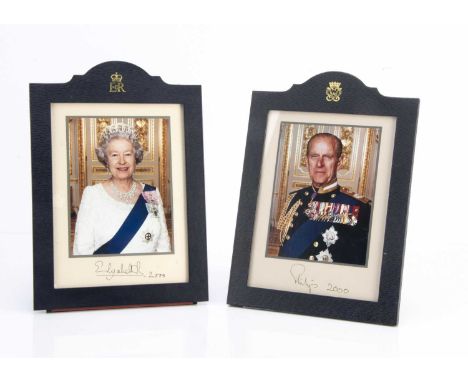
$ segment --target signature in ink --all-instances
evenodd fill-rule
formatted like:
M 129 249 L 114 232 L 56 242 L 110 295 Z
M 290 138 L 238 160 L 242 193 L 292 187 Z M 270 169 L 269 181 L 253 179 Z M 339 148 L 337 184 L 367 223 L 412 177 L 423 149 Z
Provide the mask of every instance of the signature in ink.
M 300 286 L 307 288 L 308 292 L 311 293 L 313 289 L 318 288 L 319 285 L 312 279 L 309 276 L 305 275 L 306 269 L 305 265 L 301 264 L 293 264 L 290 269 L 290 273 L 294 281 L 294 283 Z
M 162 278 L 166 277 L 164 273 L 159 273 L 151 271 L 148 273 L 144 272 L 140 261 L 135 262 L 123 263 L 119 263 L 105 262 L 100 260 L 95 262 L 95 274 L 98 276 L 102 276 L 109 280 L 110 280 L 117 276 L 125 276 L 129 277 L 134 276 L 141 277 Z

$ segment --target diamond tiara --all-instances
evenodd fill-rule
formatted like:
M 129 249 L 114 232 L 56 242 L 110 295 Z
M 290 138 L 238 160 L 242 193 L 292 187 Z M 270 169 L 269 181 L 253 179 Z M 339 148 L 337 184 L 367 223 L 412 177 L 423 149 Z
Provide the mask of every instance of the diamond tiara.
M 123 136 L 128 138 L 131 140 L 138 140 L 138 135 L 134 128 L 126 124 L 122 123 L 118 123 L 107 126 L 102 132 L 99 140 L 100 142 L 107 141 L 113 137 L 118 136 Z

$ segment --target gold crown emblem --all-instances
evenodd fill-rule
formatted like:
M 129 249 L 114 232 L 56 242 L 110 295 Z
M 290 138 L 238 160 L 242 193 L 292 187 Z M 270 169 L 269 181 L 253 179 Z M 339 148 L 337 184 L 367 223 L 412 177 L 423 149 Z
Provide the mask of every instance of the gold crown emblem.
M 113 83 L 114 82 L 121 82 L 122 80 L 122 75 L 117 72 L 116 72 L 110 76 Z
M 332 102 L 336 102 L 340 101 L 340 98 L 342 93 L 341 82 L 337 82 L 334 81 L 330 82 L 327 88 L 326 89 L 326 100 L 329 102 L 334 101 Z

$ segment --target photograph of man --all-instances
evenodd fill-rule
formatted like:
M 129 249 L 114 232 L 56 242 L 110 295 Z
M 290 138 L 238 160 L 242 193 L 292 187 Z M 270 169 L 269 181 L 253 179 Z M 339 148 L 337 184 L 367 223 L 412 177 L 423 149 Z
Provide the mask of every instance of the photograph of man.
M 294 191 L 289 194 L 277 225 L 280 233 L 280 247 L 279 256 L 313 261 L 360 265 L 366 265 L 370 215 L 371 211 L 370 202 L 364 202 L 348 194 L 338 183 L 337 174 L 340 164 L 343 147 L 341 140 L 333 134 L 327 133 L 318 133 L 309 140 L 307 146 L 307 166 L 309 175 L 312 182 L 311 186 Z

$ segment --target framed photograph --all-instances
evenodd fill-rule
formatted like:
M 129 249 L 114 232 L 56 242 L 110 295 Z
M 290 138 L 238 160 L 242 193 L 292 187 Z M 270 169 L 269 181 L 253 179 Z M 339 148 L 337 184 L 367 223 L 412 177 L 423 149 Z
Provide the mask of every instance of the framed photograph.
M 287 92 L 253 92 L 228 298 L 231 305 L 389 325 L 397 324 L 409 197 L 419 100 L 384 97 L 375 89 L 366 87 L 360 80 L 346 73 L 329 72 L 314 77 L 302 85 L 295 85 Z
M 52 311 L 182 303 L 194 303 L 208 300 L 207 278 L 201 94 L 201 86 L 168 85 L 158 77 L 152 77 L 135 65 L 122 62 L 107 62 L 94 67 L 82 76 L 74 76 L 70 82 L 63 84 L 30 84 L 33 194 L 34 266 L 34 309 Z

